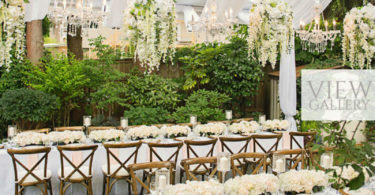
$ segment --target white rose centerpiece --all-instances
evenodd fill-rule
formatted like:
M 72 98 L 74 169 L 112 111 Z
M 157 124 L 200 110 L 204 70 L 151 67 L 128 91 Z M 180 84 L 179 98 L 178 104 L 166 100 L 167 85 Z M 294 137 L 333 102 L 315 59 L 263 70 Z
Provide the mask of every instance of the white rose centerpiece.
M 224 123 L 207 123 L 209 124 L 197 125 L 194 129 L 194 133 L 201 136 L 205 136 L 220 135 L 224 133 L 227 127 L 226 126 Z
M 47 141 L 52 143 L 55 145 L 60 145 L 76 143 L 80 143 L 85 142 L 86 138 L 84 132 L 80 131 L 71 131 L 65 130 L 67 131 L 60 131 L 62 132 L 57 131 L 49 133 L 47 136 Z
M 89 138 L 93 140 L 95 141 L 93 142 L 97 142 L 114 141 L 118 141 L 123 140 L 124 136 L 125 136 L 125 132 L 121 130 L 111 129 L 107 130 L 95 130 L 91 132 L 90 133 Z
M 314 192 L 319 192 L 323 190 L 323 188 L 328 186 L 329 184 L 329 177 L 323 171 L 307 170 L 298 170 L 300 171 L 292 170 L 288 171 L 288 172 L 280 174 L 279 178 L 281 190 L 285 192 L 306 193 L 308 194 Z
M 233 133 L 234 134 L 246 134 L 255 133 L 260 127 L 260 125 L 255 121 L 247 122 L 249 121 L 242 121 L 239 123 L 234 123 L 229 126 L 229 132 Z
M 46 139 L 46 134 L 42 133 L 30 132 L 21 132 L 23 133 L 18 133 L 12 140 L 15 144 L 22 147 L 25 146 L 38 145 L 42 145 Z
M 259 174 L 255 175 L 245 175 L 238 177 L 236 177 L 225 182 L 225 193 L 229 195 L 235 195 L 239 194 L 244 195 L 257 195 L 265 193 L 273 193 L 271 194 L 278 192 L 279 188 L 279 181 L 277 177 L 275 175 L 271 174 Z
M 173 126 L 163 126 L 161 129 L 161 130 L 165 136 L 165 137 L 170 138 L 182 137 L 186 137 L 191 131 L 190 127 L 186 126 L 183 126 L 175 125 Z
M 163 193 L 165 195 L 193 195 L 191 194 L 198 195 L 223 195 L 224 193 L 224 188 L 222 184 L 215 180 L 211 180 L 209 181 L 189 181 L 188 180 L 186 184 L 181 184 L 171 185 L 167 186 Z
M 262 130 L 265 131 L 271 131 L 269 132 L 276 131 L 286 131 L 289 127 L 290 124 L 289 123 L 287 120 L 281 120 L 275 119 L 273 120 L 267 120 L 263 126 L 262 125 Z
M 144 126 L 136 127 L 132 128 L 128 130 L 126 134 L 128 138 L 132 139 L 133 140 L 137 140 L 149 138 L 154 138 L 158 137 L 161 133 L 161 130 L 158 128 L 154 126 L 146 126 L 142 125 Z

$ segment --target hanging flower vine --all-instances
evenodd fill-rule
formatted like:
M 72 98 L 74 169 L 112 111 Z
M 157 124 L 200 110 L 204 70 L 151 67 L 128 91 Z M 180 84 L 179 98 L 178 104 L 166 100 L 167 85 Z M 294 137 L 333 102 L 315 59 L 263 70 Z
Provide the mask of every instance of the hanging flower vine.
M 8 68 L 10 63 L 15 59 L 18 60 L 22 60 L 23 58 L 25 46 L 25 33 L 24 12 L 22 4 L 23 4 L 23 0 L 1 0 L 0 3 L 0 34 L 1 41 L 0 44 L 0 67 L 4 66 Z
M 258 60 L 264 67 L 269 60 L 273 68 L 275 67 L 277 56 L 280 52 L 289 50 L 291 47 L 291 41 L 293 38 L 293 24 L 292 26 L 293 17 L 291 8 L 285 2 L 277 0 L 258 0 L 253 6 L 250 11 L 249 26 L 248 30 L 249 34 L 248 40 L 249 46 L 249 56 L 253 58 Z
M 171 60 L 174 55 L 177 38 L 176 25 L 175 4 L 174 0 L 133 0 L 129 4 L 128 10 L 125 10 L 124 17 L 125 22 L 124 27 L 127 38 L 130 44 L 130 48 L 134 48 L 134 59 L 139 59 L 141 66 L 146 68 L 149 73 L 154 70 L 158 70 L 161 62 L 165 63 L 169 60 Z
M 344 33 L 342 41 L 342 45 L 343 57 L 344 63 L 348 58 L 352 67 L 367 68 L 370 66 L 375 54 L 375 6 L 369 4 L 361 8 L 354 8 L 347 13 L 344 19 Z

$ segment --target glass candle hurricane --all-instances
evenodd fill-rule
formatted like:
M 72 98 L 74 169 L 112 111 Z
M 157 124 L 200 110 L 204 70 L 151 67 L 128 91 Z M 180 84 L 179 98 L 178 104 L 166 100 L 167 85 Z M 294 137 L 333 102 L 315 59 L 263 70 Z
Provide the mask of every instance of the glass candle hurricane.
M 333 167 L 333 152 L 326 152 L 322 154 L 320 160 L 320 164 L 324 169 L 328 169 Z
M 273 156 L 272 169 L 274 172 L 279 173 L 285 172 L 286 168 L 286 159 L 285 155 L 278 154 L 274 154 Z
M 126 117 L 121 117 L 120 120 L 120 126 L 124 129 L 126 129 L 128 126 L 128 118 Z
M 87 127 L 90 126 L 91 126 L 91 118 L 93 117 L 89 116 L 83 116 L 83 126 Z
M 17 126 L 15 125 L 8 125 L 8 131 L 7 132 L 8 138 L 11 138 L 15 136 L 17 132 Z

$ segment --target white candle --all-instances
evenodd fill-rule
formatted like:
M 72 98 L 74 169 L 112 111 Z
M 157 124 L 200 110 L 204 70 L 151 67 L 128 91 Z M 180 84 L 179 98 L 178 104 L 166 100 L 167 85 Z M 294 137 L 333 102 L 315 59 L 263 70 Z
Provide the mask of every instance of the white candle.
M 197 123 L 197 117 L 195 116 L 190 116 L 190 123 L 194 125 Z
M 15 128 L 12 126 L 11 125 L 8 129 L 8 137 L 13 137 L 15 134 Z
M 232 110 L 227 110 L 226 113 L 226 118 L 227 120 L 231 120 L 232 118 Z
M 284 168 L 286 167 L 283 167 L 284 163 L 285 162 L 281 159 L 280 159 L 276 160 L 275 170 L 276 168 L 275 172 L 279 172 L 279 173 L 284 171 Z
M 219 166 L 220 170 L 218 171 L 222 171 L 225 172 L 230 170 L 230 166 L 229 159 L 225 157 L 221 157 L 220 160 L 220 168 Z
M 91 124 L 91 119 L 88 117 L 87 116 L 84 120 L 84 126 L 90 126 Z
M 124 128 L 128 127 L 128 119 L 126 118 L 122 118 L 121 121 L 121 127 Z
M 164 189 L 167 184 L 166 177 L 165 175 L 160 175 L 159 178 L 159 184 L 158 185 L 159 189 L 162 189 L 160 190 Z
M 333 20 L 333 27 L 335 31 L 336 29 L 336 22 L 337 21 Z
M 330 164 L 331 160 L 329 156 L 328 155 L 324 155 L 322 165 L 324 168 L 330 168 Z
M 259 123 L 264 124 L 266 120 L 266 116 L 265 115 L 261 115 L 259 118 Z

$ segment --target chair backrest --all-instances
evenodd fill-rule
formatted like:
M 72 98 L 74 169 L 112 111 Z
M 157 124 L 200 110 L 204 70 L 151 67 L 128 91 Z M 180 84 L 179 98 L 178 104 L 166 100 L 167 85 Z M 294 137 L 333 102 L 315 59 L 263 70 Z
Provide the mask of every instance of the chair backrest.
M 146 184 L 134 173 L 138 170 L 152 170 L 165 168 L 169 170 L 169 174 L 170 174 L 169 178 L 170 178 L 169 184 L 172 184 L 173 182 L 173 172 L 175 165 L 173 162 L 169 161 L 162 161 L 160 162 L 156 162 L 142 163 L 129 165 L 130 174 L 132 179 L 132 186 L 134 194 L 135 195 L 139 194 L 138 193 L 137 188 L 137 183 L 139 183 L 146 191 L 149 195 L 151 193 L 150 186 L 149 188 L 150 183 Z
M 63 131 L 67 130 L 72 131 L 84 131 L 84 127 L 82 126 L 71 126 L 67 127 L 55 127 L 54 130 L 57 131 Z
M 217 172 L 217 165 L 216 167 L 217 161 L 217 157 L 198 157 L 200 158 L 195 158 L 185 159 L 181 161 L 182 166 L 183 164 L 184 169 L 186 172 L 186 179 L 189 180 L 194 180 L 198 181 L 198 179 L 195 175 L 195 173 L 203 174 L 208 173 L 210 173 L 209 176 L 212 176 L 216 174 Z M 207 164 L 213 165 L 211 166 L 207 166 Z M 191 169 L 190 166 L 193 166 Z
M 179 152 L 179 151 L 183 145 L 183 142 L 181 141 L 176 141 L 172 143 L 162 143 L 164 142 L 159 143 L 153 142 L 149 142 L 148 144 L 150 151 L 149 156 L 150 154 L 150 162 L 159 161 L 173 161 L 176 165 Z
M 270 154 L 272 154 L 272 156 L 276 154 L 277 155 L 286 155 L 290 156 L 290 163 L 288 168 L 291 169 L 297 169 L 299 164 L 301 165 L 301 169 L 305 169 L 306 165 L 306 160 L 305 162 L 306 156 L 306 151 L 303 149 L 295 149 L 291 150 L 284 150 L 274 151 Z
M 116 127 L 112 126 L 91 126 L 89 127 L 88 128 L 88 134 L 92 133 L 90 132 L 92 131 L 99 130 L 103 130 L 116 129 Z
M 57 146 L 59 153 L 60 151 L 61 170 L 60 168 L 61 174 L 61 178 L 62 178 L 67 181 L 69 181 L 72 176 L 76 173 L 80 175 L 86 180 L 92 177 L 92 165 L 94 154 L 98 147 L 98 145 L 68 145 L 64 146 Z M 87 151 L 89 152 L 84 159 L 84 160 L 80 161 L 78 165 L 75 165 L 71 159 L 65 154 L 68 152 L 78 152 L 76 151 L 80 151 L 82 152 Z M 64 169 L 65 160 L 67 162 L 68 166 L 72 166 L 72 171 L 69 173 L 65 174 Z M 88 173 L 87 175 L 81 170 L 83 166 L 84 166 L 87 161 L 89 165 L 88 168 Z
M 175 125 L 173 124 L 154 124 L 150 126 L 152 126 L 158 127 L 159 128 L 163 128 L 161 127 L 165 126 L 169 127 Z
M 291 132 L 289 133 L 290 137 L 290 149 L 293 149 L 293 145 L 296 144 L 299 149 L 304 149 L 310 146 L 314 143 L 317 132 Z M 303 145 L 299 142 L 298 137 L 304 138 L 303 139 Z
M 48 155 L 51 149 L 50 147 L 35 147 L 31 148 L 13 149 L 8 149 L 7 151 L 10 156 L 11 156 L 13 164 L 15 177 L 15 181 L 19 183 L 18 184 L 22 185 L 26 179 L 26 178 L 30 177 L 34 179 L 39 183 L 43 183 L 44 182 L 44 178 L 46 178 L 47 176 L 47 169 Z M 19 157 L 19 155 L 38 155 L 38 157 L 40 153 L 42 155 L 37 162 L 31 165 L 27 166 L 23 163 L 21 161 Z M 34 173 L 34 172 L 37 168 L 44 160 L 44 167 L 42 164 L 43 170 L 43 178 L 41 178 Z M 26 171 L 26 174 L 22 175 L 22 178 L 19 178 L 18 172 L 19 173 L 18 167 L 22 167 L 22 170 Z
M 233 118 L 232 123 L 238 123 L 242 121 L 248 121 L 249 122 L 255 120 L 252 118 L 242 118 L 238 119 L 234 119 Z
M 137 159 L 138 151 L 143 142 L 139 141 L 138 142 L 130 143 L 103 143 L 104 148 L 106 149 L 107 161 L 107 172 L 110 177 L 114 177 L 122 168 L 128 172 L 129 171 L 127 165 L 128 164 L 135 164 L 137 163 Z M 113 152 L 112 149 L 131 149 L 134 151 L 128 153 L 126 156 L 121 155 L 122 159 L 126 158 L 124 159 L 126 160 L 121 160 L 120 157 Z M 113 159 L 118 165 L 114 171 L 111 171 L 111 159 Z
M 279 142 L 282 137 L 282 134 L 274 134 L 260 135 L 254 134 L 256 135 L 251 135 L 251 137 L 253 141 L 253 148 L 255 153 L 258 146 L 259 147 L 261 151 L 258 151 L 264 153 L 269 153 L 272 151 L 276 151 L 278 148 Z M 270 140 L 268 139 L 272 139 L 276 141 L 267 149 L 262 145 L 261 140 Z
M 241 137 L 220 137 L 219 139 L 221 143 L 222 147 L 221 150 L 222 152 L 226 151 L 230 153 L 231 154 L 235 154 L 240 153 L 247 152 L 248 145 L 251 139 L 251 137 L 249 136 L 243 136 Z M 235 145 L 240 145 L 240 149 L 236 148 L 237 150 L 231 146 L 229 144 L 234 142 L 238 144 Z
M 187 158 L 191 158 L 206 157 L 212 157 L 213 155 L 215 145 L 217 141 L 217 138 L 212 138 L 214 139 L 202 140 L 184 140 L 187 150 Z M 198 146 L 200 150 L 201 148 L 199 147 L 204 147 L 211 145 L 208 149 L 206 154 L 200 155 L 198 152 Z
M 256 165 L 252 171 L 251 174 L 257 174 L 262 168 L 262 170 L 265 174 L 267 167 L 266 168 L 267 162 L 267 154 L 261 153 L 239 153 L 237 154 L 233 154 L 231 157 L 232 175 L 234 178 L 237 174 L 241 176 L 245 174 L 246 174 L 246 169 L 244 170 L 240 170 L 240 168 L 236 166 L 236 161 L 238 162 L 245 161 L 245 160 L 250 158 L 254 159 L 254 165 Z
M 49 128 L 42 128 L 44 129 L 40 129 L 28 130 L 22 130 L 22 132 L 30 132 L 43 133 L 48 134 L 49 133 L 51 129 Z

